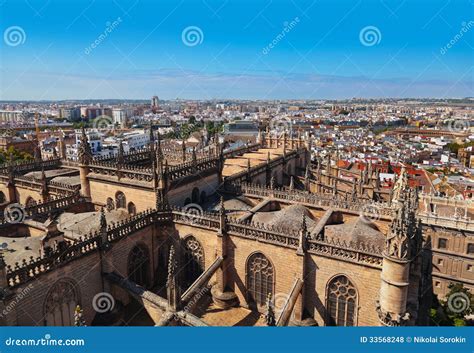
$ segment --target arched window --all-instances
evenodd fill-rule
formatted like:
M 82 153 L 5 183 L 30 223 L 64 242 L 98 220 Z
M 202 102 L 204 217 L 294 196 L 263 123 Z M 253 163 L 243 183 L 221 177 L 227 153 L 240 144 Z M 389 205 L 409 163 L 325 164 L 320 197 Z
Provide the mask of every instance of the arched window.
M 106 207 L 107 211 L 111 211 L 115 208 L 114 201 L 111 197 L 107 198 L 106 203 Z
M 4 193 L 0 191 L 0 203 L 4 203 L 6 200 L 5 194 Z
M 136 207 L 134 203 L 133 202 L 129 202 L 128 205 L 127 210 L 128 208 L 128 213 L 131 215 L 135 215 L 136 213 Z
M 120 191 L 116 193 L 115 198 L 115 204 L 117 209 L 122 208 L 126 208 L 126 198 L 124 193 Z
M 200 195 L 199 188 L 195 187 L 194 189 L 193 187 L 192 194 L 192 199 L 191 197 L 192 203 L 199 203 L 199 197 Z
M 184 241 L 184 252 L 185 284 L 186 288 L 188 287 L 203 273 L 205 264 L 204 261 L 204 251 L 201 245 L 197 239 L 193 236 L 188 236 Z
M 248 297 L 249 302 L 253 302 L 260 306 L 266 305 L 266 300 L 269 294 L 273 294 L 274 278 L 274 270 L 272 264 L 267 257 L 261 253 L 255 253 L 248 258 L 247 265 L 247 286 L 249 298 Z
M 70 326 L 74 325 L 74 311 L 79 302 L 78 286 L 71 280 L 65 279 L 60 279 L 52 286 L 47 295 L 44 306 L 45 326 Z
M 139 285 L 146 287 L 148 283 L 149 256 L 148 250 L 143 246 L 136 245 L 131 251 L 128 258 L 128 278 L 132 281 Z
M 327 325 L 350 326 L 354 326 L 355 322 L 356 309 L 357 305 L 357 293 L 355 287 L 347 277 L 341 275 L 332 279 L 327 288 Z
M 31 197 L 30 196 L 28 197 L 27 198 L 25 203 L 26 207 L 30 207 L 36 205 L 36 201 Z

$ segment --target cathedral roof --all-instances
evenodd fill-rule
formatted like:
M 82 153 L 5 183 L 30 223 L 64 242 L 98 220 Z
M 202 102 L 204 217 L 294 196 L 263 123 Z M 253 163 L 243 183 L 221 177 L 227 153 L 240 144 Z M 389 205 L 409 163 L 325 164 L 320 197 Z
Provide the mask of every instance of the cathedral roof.
M 257 223 L 261 223 L 279 228 L 297 230 L 301 229 L 303 220 L 303 214 L 306 215 L 307 228 L 310 233 L 316 226 L 318 220 L 314 218 L 310 212 L 306 207 L 302 205 L 297 204 L 295 205 L 291 205 L 281 210 L 269 212 L 259 212 L 255 214 L 252 218 L 252 222 Z
M 325 226 L 325 234 L 328 240 L 335 240 L 344 241 L 347 243 L 351 242 L 356 243 L 363 243 L 377 246 L 381 248 L 384 246 L 385 236 L 378 229 L 374 223 L 367 218 L 361 217 L 357 217 L 342 224 Z

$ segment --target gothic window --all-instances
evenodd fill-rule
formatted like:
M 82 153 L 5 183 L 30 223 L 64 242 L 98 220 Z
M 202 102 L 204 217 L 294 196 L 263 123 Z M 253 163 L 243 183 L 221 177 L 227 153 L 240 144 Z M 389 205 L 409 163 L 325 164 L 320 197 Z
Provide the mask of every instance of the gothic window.
M 148 250 L 143 246 L 137 245 L 132 249 L 128 258 L 128 278 L 132 281 L 139 285 L 146 287 L 148 283 L 148 279 L 149 259 Z
M 74 311 L 79 302 L 78 287 L 70 280 L 64 279 L 60 279 L 50 289 L 46 297 L 44 308 L 45 326 L 70 326 L 74 325 Z
M 474 254 L 474 243 L 468 243 L 467 248 L 467 254 Z
M 127 209 L 128 207 L 128 213 L 131 215 L 135 215 L 136 213 L 136 207 L 134 203 L 133 202 L 129 202 Z
M 260 306 L 265 305 L 268 294 L 273 294 L 274 278 L 274 271 L 273 266 L 269 260 L 261 253 L 256 253 L 251 255 L 247 262 L 247 286 L 249 298 L 249 302 L 253 302 Z
M 201 245 L 197 239 L 193 236 L 188 236 L 184 241 L 184 249 L 185 287 L 189 287 L 204 271 L 204 251 Z
M 6 200 L 5 195 L 4 193 L 0 191 L 0 203 L 4 203 Z
M 355 322 L 356 309 L 357 305 L 357 296 L 356 289 L 346 276 L 338 276 L 329 283 L 327 291 L 327 316 L 328 314 L 327 323 L 328 325 L 347 326 L 354 326 Z
M 106 203 L 106 207 L 107 211 L 111 211 L 115 208 L 114 204 L 114 200 L 113 199 L 109 197 L 108 199 L 107 197 Z
M 116 193 L 115 198 L 116 199 L 115 201 L 116 207 L 117 209 L 122 208 L 126 208 L 126 198 L 124 193 L 119 191 L 119 192 Z
M 443 238 L 439 238 L 438 243 L 438 248 L 441 249 L 446 249 L 447 247 L 447 239 Z
M 27 197 L 26 201 L 25 203 L 26 207 L 30 207 L 36 205 L 36 201 L 31 197 Z

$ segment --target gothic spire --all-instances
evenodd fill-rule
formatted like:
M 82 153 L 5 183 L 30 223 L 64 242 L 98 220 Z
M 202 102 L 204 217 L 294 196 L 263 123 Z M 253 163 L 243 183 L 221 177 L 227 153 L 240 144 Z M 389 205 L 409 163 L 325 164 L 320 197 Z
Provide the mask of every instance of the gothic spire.
M 88 140 L 85 130 L 83 125 L 79 148 L 78 149 L 78 155 L 79 161 L 81 164 L 88 165 L 90 162 L 92 158 L 92 153 Z
M 100 213 L 100 217 L 99 222 L 101 231 L 107 229 L 107 223 L 104 209 L 102 206 Z

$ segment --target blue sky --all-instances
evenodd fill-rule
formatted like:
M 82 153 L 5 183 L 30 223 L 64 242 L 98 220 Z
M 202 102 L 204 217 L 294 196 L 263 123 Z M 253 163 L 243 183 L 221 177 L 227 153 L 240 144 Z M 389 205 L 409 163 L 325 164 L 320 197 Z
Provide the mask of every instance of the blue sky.
M 457 97 L 474 96 L 474 0 L 289 0 L 184 0 L 0 0 L 0 100 L 44 99 L 147 98 L 155 94 L 164 99 L 184 98 L 201 99 L 225 98 L 250 99 L 284 99 L 288 98 L 321 99 L 360 97 Z M 183 31 L 190 26 L 198 27 L 198 42 L 188 46 L 183 39 Z M 16 29 L 20 36 L 20 43 L 13 35 Z M 369 30 L 367 38 L 362 35 Z

